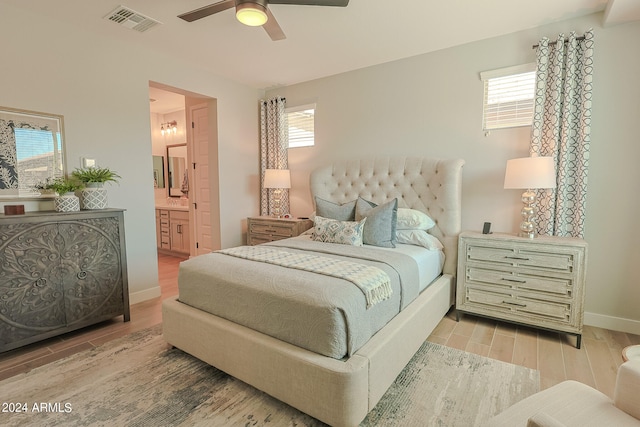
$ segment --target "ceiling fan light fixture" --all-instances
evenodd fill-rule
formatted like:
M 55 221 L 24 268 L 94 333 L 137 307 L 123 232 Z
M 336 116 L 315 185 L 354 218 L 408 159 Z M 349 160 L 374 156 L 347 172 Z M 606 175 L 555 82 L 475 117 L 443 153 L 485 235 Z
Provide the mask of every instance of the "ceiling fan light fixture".
M 244 24 L 248 26 L 262 26 L 267 22 L 268 18 L 266 11 L 266 8 L 259 4 L 246 3 L 236 5 L 236 16 L 237 20 Z

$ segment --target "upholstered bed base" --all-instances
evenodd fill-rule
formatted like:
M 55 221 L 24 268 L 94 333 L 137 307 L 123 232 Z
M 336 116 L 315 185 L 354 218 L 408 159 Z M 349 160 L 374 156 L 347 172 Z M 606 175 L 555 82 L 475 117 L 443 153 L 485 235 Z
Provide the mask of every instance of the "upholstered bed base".
M 442 241 L 446 258 L 442 275 L 347 360 L 336 360 L 292 345 L 184 304 L 173 298 L 163 303 L 163 329 L 167 342 L 294 407 L 326 423 L 336 426 L 356 426 L 376 404 L 452 305 L 456 269 L 457 243 L 461 219 L 461 172 L 464 161 L 423 158 L 374 158 L 354 161 L 343 161 L 314 171 L 309 179 L 313 195 L 335 203 L 343 203 L 361 197 L 379 204 L 398 198 L 398 207 L 407 207 L 427 213 L 437 224 L 428 231 Z
M 290 405 L 328 424 L 335 426 L 357 426 L 376 404 L 453 303 L 453 278 L 446 273 L 428 287 L 420 296 L 381 330 L 355 354 L 346 360 L 332 359 L 289 344 L 181 303 L 176 299 L 166 299 L 163 304 L 163 332 L 167 342 Z

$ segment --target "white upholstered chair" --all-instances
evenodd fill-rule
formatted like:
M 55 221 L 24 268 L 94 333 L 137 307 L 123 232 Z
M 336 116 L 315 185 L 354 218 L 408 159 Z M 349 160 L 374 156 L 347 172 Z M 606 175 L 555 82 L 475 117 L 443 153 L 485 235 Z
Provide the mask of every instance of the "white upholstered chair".
M 515 404 L 489 421 L 487 426 L 532 427 L 565 427 L 640 426 L 640 360 L 631 360 L 621 365 L 618 371 L 613 400 L 602 393 L 584 384 L 571 380 L 563 382 L 533 395 Z

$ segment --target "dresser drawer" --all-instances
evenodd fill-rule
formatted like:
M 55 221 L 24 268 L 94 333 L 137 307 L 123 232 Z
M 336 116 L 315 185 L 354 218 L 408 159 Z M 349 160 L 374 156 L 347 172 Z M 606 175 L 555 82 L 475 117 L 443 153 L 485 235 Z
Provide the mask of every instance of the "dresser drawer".
M 269 235 L 274 237 L 286 238 L 295 236 L 293 228 L 289 225 L 285 224 L 282 225 L 270 223 L 251 223 L 250 228 L 251 233 Z
M 248 245 L 256 245 L 269 242 L 283 239 L 285 237 L 278 238 L 274 236 L 252 234 L 249 238 Z
M 546 323 L 550 322 L 556 326 L 573 325 L 571 302 L 545 301 L 529 297 L 515 292 L 504 292 L 504 293 L 469 287 L 467 288 L 466 305 L 470 308 L 478 310 L 482 313 L 492 315 L 499 313 L 503 316 L 508 315 L 507 319 L 520 321 L 533 319 L 545 321 Z
M 573 289 L 573 282 L 571 278 L 555 277 L 548 275 L 538 275 L 506 269 L 505 270 L 491 269 L 473 266 L 466 266 L 466 280 L 467 284 L 482 284 L 499 287 L 537 292 L 544 296 L 551 294 L 557 296 L 572 297 Z
M 484 263 L 488 263 L 492 265 L 507 265 L 515 267 L 522 267 L 538 269 L 542 269 L 548 271 L 565 272 L 569 273 L 573 271 L 574 265 L 574 257 L 572 253 L 552 253 L 540 251 L 535 251 L 522 248 L 502 248 L 470 245 L 467 249 L 467 260 Z
M 179 211 L 171 210 L 169 214 L 169 218 L 172 220 L 189 220 L 189 212 L 187 211 Z

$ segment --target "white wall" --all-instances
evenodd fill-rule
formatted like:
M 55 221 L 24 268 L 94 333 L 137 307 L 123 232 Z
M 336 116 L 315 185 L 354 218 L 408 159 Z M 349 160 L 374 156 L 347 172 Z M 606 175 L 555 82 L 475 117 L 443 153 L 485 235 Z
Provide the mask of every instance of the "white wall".
M 463 229 L 480 230 L 484 221 L 492 222 L 494 231 L 516 232 L 519 222 L 520 190 L 503 190 L 503 180 L 506 161 L 511 158 L 528 156 L 530 132 L 527 128 L 494 131 L 486 137 L 481 126 L 483 86 L 478 74 L 483 71 L 536 61 L 532 47 L 543 35 L 555 39 L 558 33 L 574 30 L 581 34 L 592 26 L 595 30 L 595 58 L 592 135 L 586 232 L 589 249 L 585 322 L 614 329 L 640 333 L 640 288 L 636 268 L 640 263 L 640 230 L 635 219 L 640 206 L 636 195 L 640 172 L 635 164 L 640 156 L 637 122 L 640 117 L 640 56 L 634 46 L 640 41 L 640 22 L 603 29 L 600 14 L 516 33 L 270 91 L 267 96 L 284 95 L 290 107 L 316 101 L 316 146 L 289 150 L 289 163 L 292 174 L 292 212 L 296 215 L 308 215 L 312 209 L 308 183 L 309 170 L 339 158 L 352 158 L 367 155 L 402 155 L 465 159 L 463 194 Z
M 259 91 L 229 81 L 183 63 L 178 63 L 162 52 L 146 51 L 134 43 L 128 45 L 85 33 L 53 20 L 0 4 L 0 37 L 3 41 L 3 57 L 0 74 L 0 105 L 10 107 L 54 113 L 64 115 L 68 169 L 79 167 L 82 156 L 98 159 L 99 164 L 113 168 L 122 176 L 121 184 L 109 186 L 109 205 L 126 209 L 125 222 L 130 293 L 134 302 L 159 295 L 155 238 L 154 199 L 152 176 L 152 153 L 149 102 L 149 81 L 158 82 L 217 99 L 221 182 L 222 246 L 227 247 L 242 243 L 243 219 L 258 212 L 258 188 L 256 178 L 258 151 L 258 128 L 257 100 L 261 97 Z M 35 203 L 27 203 L 27 209 L 37 208 Z M 141 35 L 131 31 L 132 40 Z

